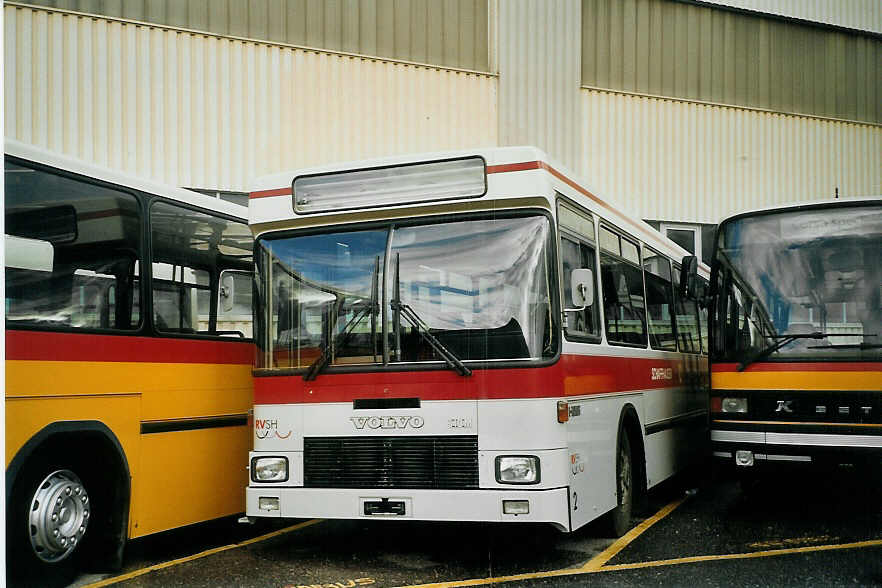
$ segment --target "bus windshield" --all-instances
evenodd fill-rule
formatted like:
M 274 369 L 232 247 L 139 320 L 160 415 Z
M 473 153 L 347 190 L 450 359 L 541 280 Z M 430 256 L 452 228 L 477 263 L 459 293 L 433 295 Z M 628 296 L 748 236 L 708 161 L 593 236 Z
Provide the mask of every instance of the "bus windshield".
M 393 223 L 369 228 L 265 238 L 258 240 L 258 275 L 259 369 L 307 369 L 322 357 L 329 365 L 384 364 L 403 362 L 451 362 L 431 344 L 431 338 L 440 343 L 457 360 L 514 360 L 550 358 L 556 351 L 553 337 L 549 269 L 549 222 L 544 215 L 530 215 L 400 224 Z
M 764 359 L 800 360 L 807 359 L 878 360 L 882 353 L 882 205 L 872 203 L 867 205 L 834 206 L 738 217 L 721 225 L 717 252 L 715 281 L 716 295 L 714 353 L 718 359 L 741 362 L 742 366 Z

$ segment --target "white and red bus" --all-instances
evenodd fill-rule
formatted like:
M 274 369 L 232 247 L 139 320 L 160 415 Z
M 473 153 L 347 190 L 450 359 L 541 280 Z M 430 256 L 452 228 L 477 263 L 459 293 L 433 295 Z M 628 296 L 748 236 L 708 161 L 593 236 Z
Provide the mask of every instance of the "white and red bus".
M 624 215 L 534 148 L 516 147 L 404 157 L 335 165 L 275 175 L 258 181 L 250 198 L 249 220 L 255 236 L 255 430 L 246 508 L 251 517 L 545 522 L 569 532 L 606 513 L 616 535 L 627 530 L 635 497 L 692 462 L 707 446 L 706 358 L 702 349 L 704 321 L 696 304 L 677 299 L 678 261 L 686 252 L 640 221 Z

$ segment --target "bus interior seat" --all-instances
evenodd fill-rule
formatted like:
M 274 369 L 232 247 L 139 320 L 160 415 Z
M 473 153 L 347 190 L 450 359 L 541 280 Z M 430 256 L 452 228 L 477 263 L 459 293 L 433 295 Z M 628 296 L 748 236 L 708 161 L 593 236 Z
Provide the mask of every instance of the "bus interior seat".
M 452 352 L 462 359 L 508 359 L 525 358 L 530 356 L 529 349 L 522 329 L 516 318 L 511 318 L 508 323 L 500 327 L 492 329 L 474 329 L 432 332 L 440 342 Z

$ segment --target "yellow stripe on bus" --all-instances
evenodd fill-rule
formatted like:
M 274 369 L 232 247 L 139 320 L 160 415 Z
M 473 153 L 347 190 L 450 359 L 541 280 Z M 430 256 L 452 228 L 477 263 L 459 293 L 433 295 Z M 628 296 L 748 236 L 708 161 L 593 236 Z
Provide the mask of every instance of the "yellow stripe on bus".
M 711 374 L 711 388 L 718 390 L 778 390 L 782 389 L 795 390 L 841 391 L 878 390 L 882 381 L 882 371 L 815 372 L 782 371 L 778 372 L 718 372 Z
M 243 413 L 251 408 L 253 385 L 251 375 L 251 364 L 223 364 L 57 361 L 6 360 L 6 399 L 45 397 L 50 398 L 112 394 L 142 394 L 142 420 L 190 417 L 194 415 Z

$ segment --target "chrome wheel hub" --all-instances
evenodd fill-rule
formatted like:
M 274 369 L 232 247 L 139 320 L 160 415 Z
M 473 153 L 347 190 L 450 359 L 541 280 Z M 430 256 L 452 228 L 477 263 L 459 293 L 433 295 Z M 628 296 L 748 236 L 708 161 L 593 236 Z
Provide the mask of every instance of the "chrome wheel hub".
M 29 515 L 29 537 L 35 554 L 42 560 L 50 563 L 61 561 L 70 555 L 81 541 L 85 533 L 90 515 L 89 497 L 80 479 L 70 470 L 59 470 L 48 475 L 40 484 L 31 500 Z

